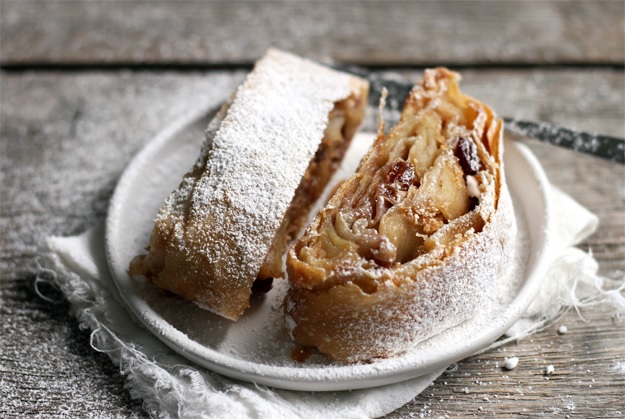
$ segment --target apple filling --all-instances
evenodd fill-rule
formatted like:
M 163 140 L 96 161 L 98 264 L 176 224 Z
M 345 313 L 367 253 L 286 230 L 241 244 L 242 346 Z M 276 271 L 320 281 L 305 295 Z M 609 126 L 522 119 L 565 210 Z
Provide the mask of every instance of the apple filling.
M 480 232 L 493 209 L 479 206 L 484 194 L 497 188 L 485 187 L 495 179 L 487 126 L 492 117 L 491 110 L 460 93 L 456 83 L 440 83 L 426 78 L 425 86 L 416 86 L 408 100 L 399 122 L 385 135 L 381 130 L 372 148 L 353 177 L 344 183 L 304 236 L 294 246 L 289 257 L 289 273 L 294 282 L 306 288 L 327 288 L 347 279 L 358 284 L 366 293 L 375 292 L 375 269 L 399 269 L 408 263 L 423 267 L 440 262 L 466 235 Z
M 360 123 L 363 119 L 366 105 L 366 93 L 361 96 L 352 96 L 336 103 L 329 115 L 328 124 L 324 133 L 323 139 L 314 157 L 311 161 L 296 191 L 279 229 L 276 234 L 269 252 L 259 272 L 257 282 L 267 282 L 271 278 L 284 277 L 283 270 L 282 258 L 287 246 L 302 229 L 308 216 L 309 209 L 320 196 L 332 176 L 338 168 Z

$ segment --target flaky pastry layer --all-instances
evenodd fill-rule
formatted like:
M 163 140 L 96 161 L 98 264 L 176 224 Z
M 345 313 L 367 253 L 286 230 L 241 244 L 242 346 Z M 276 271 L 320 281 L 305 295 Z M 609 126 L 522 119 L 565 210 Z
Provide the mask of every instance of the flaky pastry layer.
M 157 215 L 146 255 L 136 256 L 129 268 L 131 276 L 144 275 L 153 283 L 221 316 L 237 320 L 248 306 L 253 282 L 259 278 L 282 276 L 280 259 L 289 241 L 301 226 L 310 207 L 339 163 L 350 140 L 363 117 L 369 85 L 362 79 L 332 70 L 278 50 L 269 50 L 208 128 L 202 152 L 195 166 L 184 177 L 179 187 L 168 197 Z
M 287 327 L 298 344 L 314 347 L 333 358 L 346 363 L 393 356 L 408 350 L 422 340 L 471 316 L 505 269 L 511 254 L 516 227 L 511 201 L 503 174 L 502 123 L 486 105 L 461 93 L 458 86 L 459 75 L 442 68 L 426 71 L 423 82 L 415 86 L 407 100 L 399 122 L 385 135 L 382 128 L 355 175 L 342 185 L 299 240 L 289 249 L 287 263 L 290 287 L 285 303 Z

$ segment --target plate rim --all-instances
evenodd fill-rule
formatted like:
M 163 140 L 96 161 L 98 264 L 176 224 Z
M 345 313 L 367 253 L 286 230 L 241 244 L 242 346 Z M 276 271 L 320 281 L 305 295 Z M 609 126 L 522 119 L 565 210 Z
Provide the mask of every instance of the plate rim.
M 134 156 L 121 175 L 113 193 L 106 218 L 105 241 L 106 257 L 115 287 L 126 307 L 137 320 L 153 335 L 178 354 L 205 368 L 232 378 L 282 389 L 302 391 L 333 391 L 362 389 L 400 382 L 436 371 L 478 352 L 501 336 L 506 330 L 492 328 L 472 339 L 471 345 L 464 345 L 454 355 L 451 361 L 447 358 L 418 368 L 416 374 L 414 366 L 399 364 L 394 368 L 381 372 L 375 368 L 367 368 L 370 364 L 353 364 L 328 367 L 296 368 L 285 366 L 271 366 L 250 361 L 233 359 L 190 339 L 182 332 L 176 329 L 167 333 L 157 327 L 159 318 L 161 322 L 167 322 L 137 294 L 133 291 L 132 281 L 117 259 L 113 249 L 115 236 L 121 220 L 119 215 L 124 203 L 120 201 L 147 159 L 185 129 L 216 110 L 214 106 L 207 106 L 187 114 L 165 127 Z M 545 210 L 542 221 L 544 232 L 541 253 L 526 276 L 525 284 L 513 299 L 509 307 L 514 306 L 519 316 L 525 311 L 537 293 L 547 268 L 553 219 L 551 201 L 549 195 L 550 184 L 538 160 L 525 145 L 506 138 L 504 148 L 508 150 L 515 147 L 537 184 Z M 349 369 L 354 372 L 350 375 L 336 374 L 336 369 Z M 197 353 L 207 350 L 214 355 L 211 360 Z M 373 363 L 391 363 L 402 356 Z M 519 318 L 514 316 L 514 321 L 507 322 L 509 327 Z M 187 341 L 188 345 L 181 345 L 182 341 Z

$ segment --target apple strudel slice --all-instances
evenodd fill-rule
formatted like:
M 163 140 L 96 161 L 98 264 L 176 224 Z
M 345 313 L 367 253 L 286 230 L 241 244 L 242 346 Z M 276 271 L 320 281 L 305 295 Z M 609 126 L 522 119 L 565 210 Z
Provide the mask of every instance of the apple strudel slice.
M 332 358 L 344 362 L 355 362 L 395 356 L 412 348 L 419 342 L 472 316 L 482 299 L 505 269 L 511 255 L 516 227 L 512 204 L 504 177 L 502 157 L 502 123 L 486 105 L 461 93 L 458 85 L 459 75 L 443 68 L 426 70 L 423 82 L 413 88 L 398 122 L 386 135 L 382 126 L 374 143 L 353 177 L 345 181 L 300 238 L 289 249 L 287 263 L 290 286 L 284 303 L 287 326 L 294 340 L 303 346 L 313 346 Z
M 157 215 L 146 254 L 135 257 L 128 270 L 132 276 L 144 275 L 153 283 L 228 319 L 237 320 L 248 306 L 253 284 L 266 285 L 268 279 L 283 276 L 283 255 L 288 244 L 303 227 L 309 210 L 338 166 L 364 114 L 368 95 L 368 81 L 324 67 L 287 53 L 271 49 L 256 65 L 245 81 L 208 127 L 201 155 L 194 166 L 184 177 L 178 188 L 167 198 Z

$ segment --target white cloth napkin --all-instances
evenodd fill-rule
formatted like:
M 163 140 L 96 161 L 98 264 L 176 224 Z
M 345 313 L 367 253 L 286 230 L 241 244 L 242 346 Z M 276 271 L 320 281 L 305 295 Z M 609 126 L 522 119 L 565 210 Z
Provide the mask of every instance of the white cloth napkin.
M 82 327 L 92 329 L 91 344 L 94 349 L 108 354 L 126 377 L 132 397 L 142 399 L 147 412 L 156 417 L 251 417 L 358 418 L 383 416 L 406 404 L 431 384 L 443 371 L 433 373 L 401 383 L 370 389 L 340 392 L 318 393 L 278 390 L 233 380 L 199 367 L 176 354 L 135 322 L 122 303 L 109 271 L 104 248 L 104 228 L 99 226 L 76 237 L 49 237 L 47 244 L 48 251 L 36 281 L 52 280 L 61 290 L 71 304 L 73 314 L 77 317 Z M 554 188 L 552 194 L 559 239 L 553 253 L 554 258 L 543 287 L 524 317 L 509 332 L 510 339 L 518 339 L 534 332 L 558 315 L 564 307 L 610 301 L 625 314 L 625 300 L 618 290 L 602 291 L 603 279 L 597 276 L 597 263 L 591 255 L 573 247 L 596 230 L 598 219 L 565 194 Z

